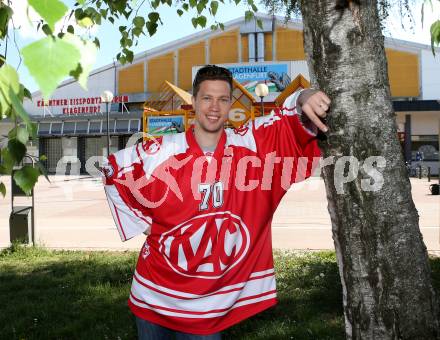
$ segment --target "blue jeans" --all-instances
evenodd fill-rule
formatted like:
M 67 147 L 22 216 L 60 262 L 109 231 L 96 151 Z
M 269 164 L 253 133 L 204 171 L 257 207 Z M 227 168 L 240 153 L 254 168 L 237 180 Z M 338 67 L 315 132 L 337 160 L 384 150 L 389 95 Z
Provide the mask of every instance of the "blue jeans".
M 138 333 L 138 340 L 174 340 L 172 339 L 180 340 L 221 340 L 221 334 L 217 333 L 209 335 L 201 335 L 186 333 L 175 331 L 140 318 L 136 317 L 136 322 Z

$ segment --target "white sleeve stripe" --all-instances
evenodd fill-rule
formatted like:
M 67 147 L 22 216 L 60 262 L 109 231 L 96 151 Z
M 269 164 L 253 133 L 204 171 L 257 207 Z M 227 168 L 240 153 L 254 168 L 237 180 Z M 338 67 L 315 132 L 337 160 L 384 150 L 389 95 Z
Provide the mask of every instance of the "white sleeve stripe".
M 105 186 L 105 190 L 115 223 L 118 229 L 122 241 L 125 241 L 133 237 L 143 233 L 149 228 L 151 227 L 152 222 L 151 217 L 138 216 L 140 215 L 124 202 L 116 188 L 112 185 Z
M 146 217 L 142 216 L 142 214 L 139 210 L 132 207 L 126 204 L 122 198 L 123 197 L 120 197 L 119 193 L 116 194 L 118 194 L 121 200 L 124 204 L 127 207 L 140 219 L 142 220 L 149 225 L 153 224 L 152 223 L 152 221 L 151 217 Z M 115 191 L 117 192 L 117 190 Z
M 117 221 L 117 224 L 118 230 L 120 234 L 122 240 L 125 241 L 127 240 L 127 238 L 124 231 L 123 227 L 120 221 L 119 215 L 117 209 L 117 208 L 113 202 L 110 202 L 113 207 L 113 209 L 115 213 L 117 219 L 114 218 L 115 221 Z

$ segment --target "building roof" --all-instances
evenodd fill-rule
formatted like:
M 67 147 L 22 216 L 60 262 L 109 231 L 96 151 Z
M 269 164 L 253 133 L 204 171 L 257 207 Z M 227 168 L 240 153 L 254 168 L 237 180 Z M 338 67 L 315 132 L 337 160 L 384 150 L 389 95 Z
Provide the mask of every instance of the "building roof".
M 393 107 L 396 112 L 407 112 L 428 111 L 440 111 L 440 101 L 438 100 L 403 100 L 401 101 L 393 101 Z
M 247 24 L 244 17 L 240 17 L 224 23 L 224 31 L 220 30 L 213 31 L 209 27 L 198 32 L 189 35 L 183 38 L 177 39 L 154 48 L 135 54 L 132 63 L 133 64 L 145 58 L 155 57 L 185 46 L 194 44 L 196 42 L 219 35 L 226 31 L 241 27 Z M 431 46 L 429 45 L 412 42 L 389 37 L 385 37 L 385 47 L 411 52 L 416 52 L 422 50 L 427 50 L 431 51 Z M 296 19 L 291 19 L 286 22 L 285 17 L 272 15 L 263 13 L 257 13 L 256 17 L 264 21 L 276 21 L 278 25 L 284 25 L 289 28 L 299 30 L 303 30 L 303 25 L 302 20 Z M 120 68 L 128 67 L 132 64 L 123 65 L 118 62 L 114 62 L 100 67 L 90 72 L 89 77 L 115 67 Z M 73 78 L 69 78 L 61 83 L 59 88 L 77 81 Z M 40 95 L 42 91 L 35 91 L 32 95 Z M 436 53 L 440 53 L 440 48 L 435 48 Z M 257 31 L 259 28 L 255 27 Z

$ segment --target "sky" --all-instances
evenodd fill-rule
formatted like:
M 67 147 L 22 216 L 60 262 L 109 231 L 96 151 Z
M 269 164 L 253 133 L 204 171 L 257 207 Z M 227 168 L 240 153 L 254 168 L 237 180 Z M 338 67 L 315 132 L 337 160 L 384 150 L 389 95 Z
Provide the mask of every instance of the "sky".
M 39 88 L 19 58 L 18 50 L 30 43 L 45 36 L 41 33 L 37 33 L 35 26 L 38 21 L 38 15 L 32 9 L 27 7 L 27 0 L 12 0 L 12 6 L 14 13 L 13 20 L 15 28 L 15 43 L 12 38 L 8 44 L 7 62 L 18 69 L 20 80 L 32 93 Z M 425 5 L 424 22 L 422 26 L 421 11 L 421 0 L 416 0 L 417 4 L 412 8 L 413 20 L 411 21 L 407 18 L 401 19 L 397 9 L 391 12 L 386 25 L 385 35 L 399 39 L 430 45 L 430 34 L 429 29 L 432 22 L 440 19 L 440 1 L 433 0 L 433 8 Z M 152 37 L 143 37 L 133 50 L 136 54 L 200 31 L 200 26 L 197 30 L 192 26 L 191 19 L 194 13 L 186 13 L 180 18 L 176 13 L 176 8 L 166 6 L 159 9 L 164 26 L 159 26 L 157 33 Z M 96 26 L 91 30 L 91 34 L 95 35 L 100 39 L 101 47 L 98 53 L 94 69 L 112 62 L 119 50 L 119 35 L 118 26 L 107 23 L 101 26 Z M 244 16 L 247 7 L 242 4 L 237 6 L 233 3 L 220 6 L 215 20 L 224 23 Z M 67 0 L 62 0 L 67 6 L 71 6 L 75 1 Z M 215 21 L 212 17 L 208 19 L 207 28 Z M 259 11 L 264 13 L 264 8 L 260 5 Z M 86 31 L 82 30 L 82 34 L 89 35 Z M 0 49 L 4 51 L 5 47 L 1 45 Z M 64 23 L 60 21 L 58 28 Z M 72 19 L 70 23 L 75 24 Z M 147 14 L 147 9 L 143 12 Z

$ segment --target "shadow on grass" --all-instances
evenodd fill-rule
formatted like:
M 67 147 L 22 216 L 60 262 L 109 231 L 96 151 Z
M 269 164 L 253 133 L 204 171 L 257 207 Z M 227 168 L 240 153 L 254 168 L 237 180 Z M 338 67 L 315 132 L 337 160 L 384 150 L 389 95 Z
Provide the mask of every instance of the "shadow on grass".
M 136 339 L 135 323 L 126 303 L 130 288 L 132 274 L 138 254 L 131 252 L 120 253 L 98 252 L 56 252 L 35 248 L 16 248 L 0 252 L 0 339 Z M 344 333 L 341 288 L 334 252 L 307 253 L 300 255 L 288 253 L 275 252 L 279 305 L 245 321 L 224 332 L 224 339 L 344 339 Z M 431 259 L 435 287 L 440 290 L 440 259 Z
M 226 339 L 316 339 L 344 339 L 341 286 L 334 254 L 330 252 L 310 253 L 299 255 L 288 253 L 275 252 L 275 264 L 277 275 L 278 305 L 252 318 L 247 320 L 225 332 Z
M 58 252 L 52 253 L 42 250 L 29 250 L 27 254 L 0 256 L 0 339 L 134 339 L 136 335 L 134 320 L 126 305 L 130 287 L 132 271 L 135 265 L 136 255 L 132 253 L 119 253 L 110 255 L 103 253 Z

